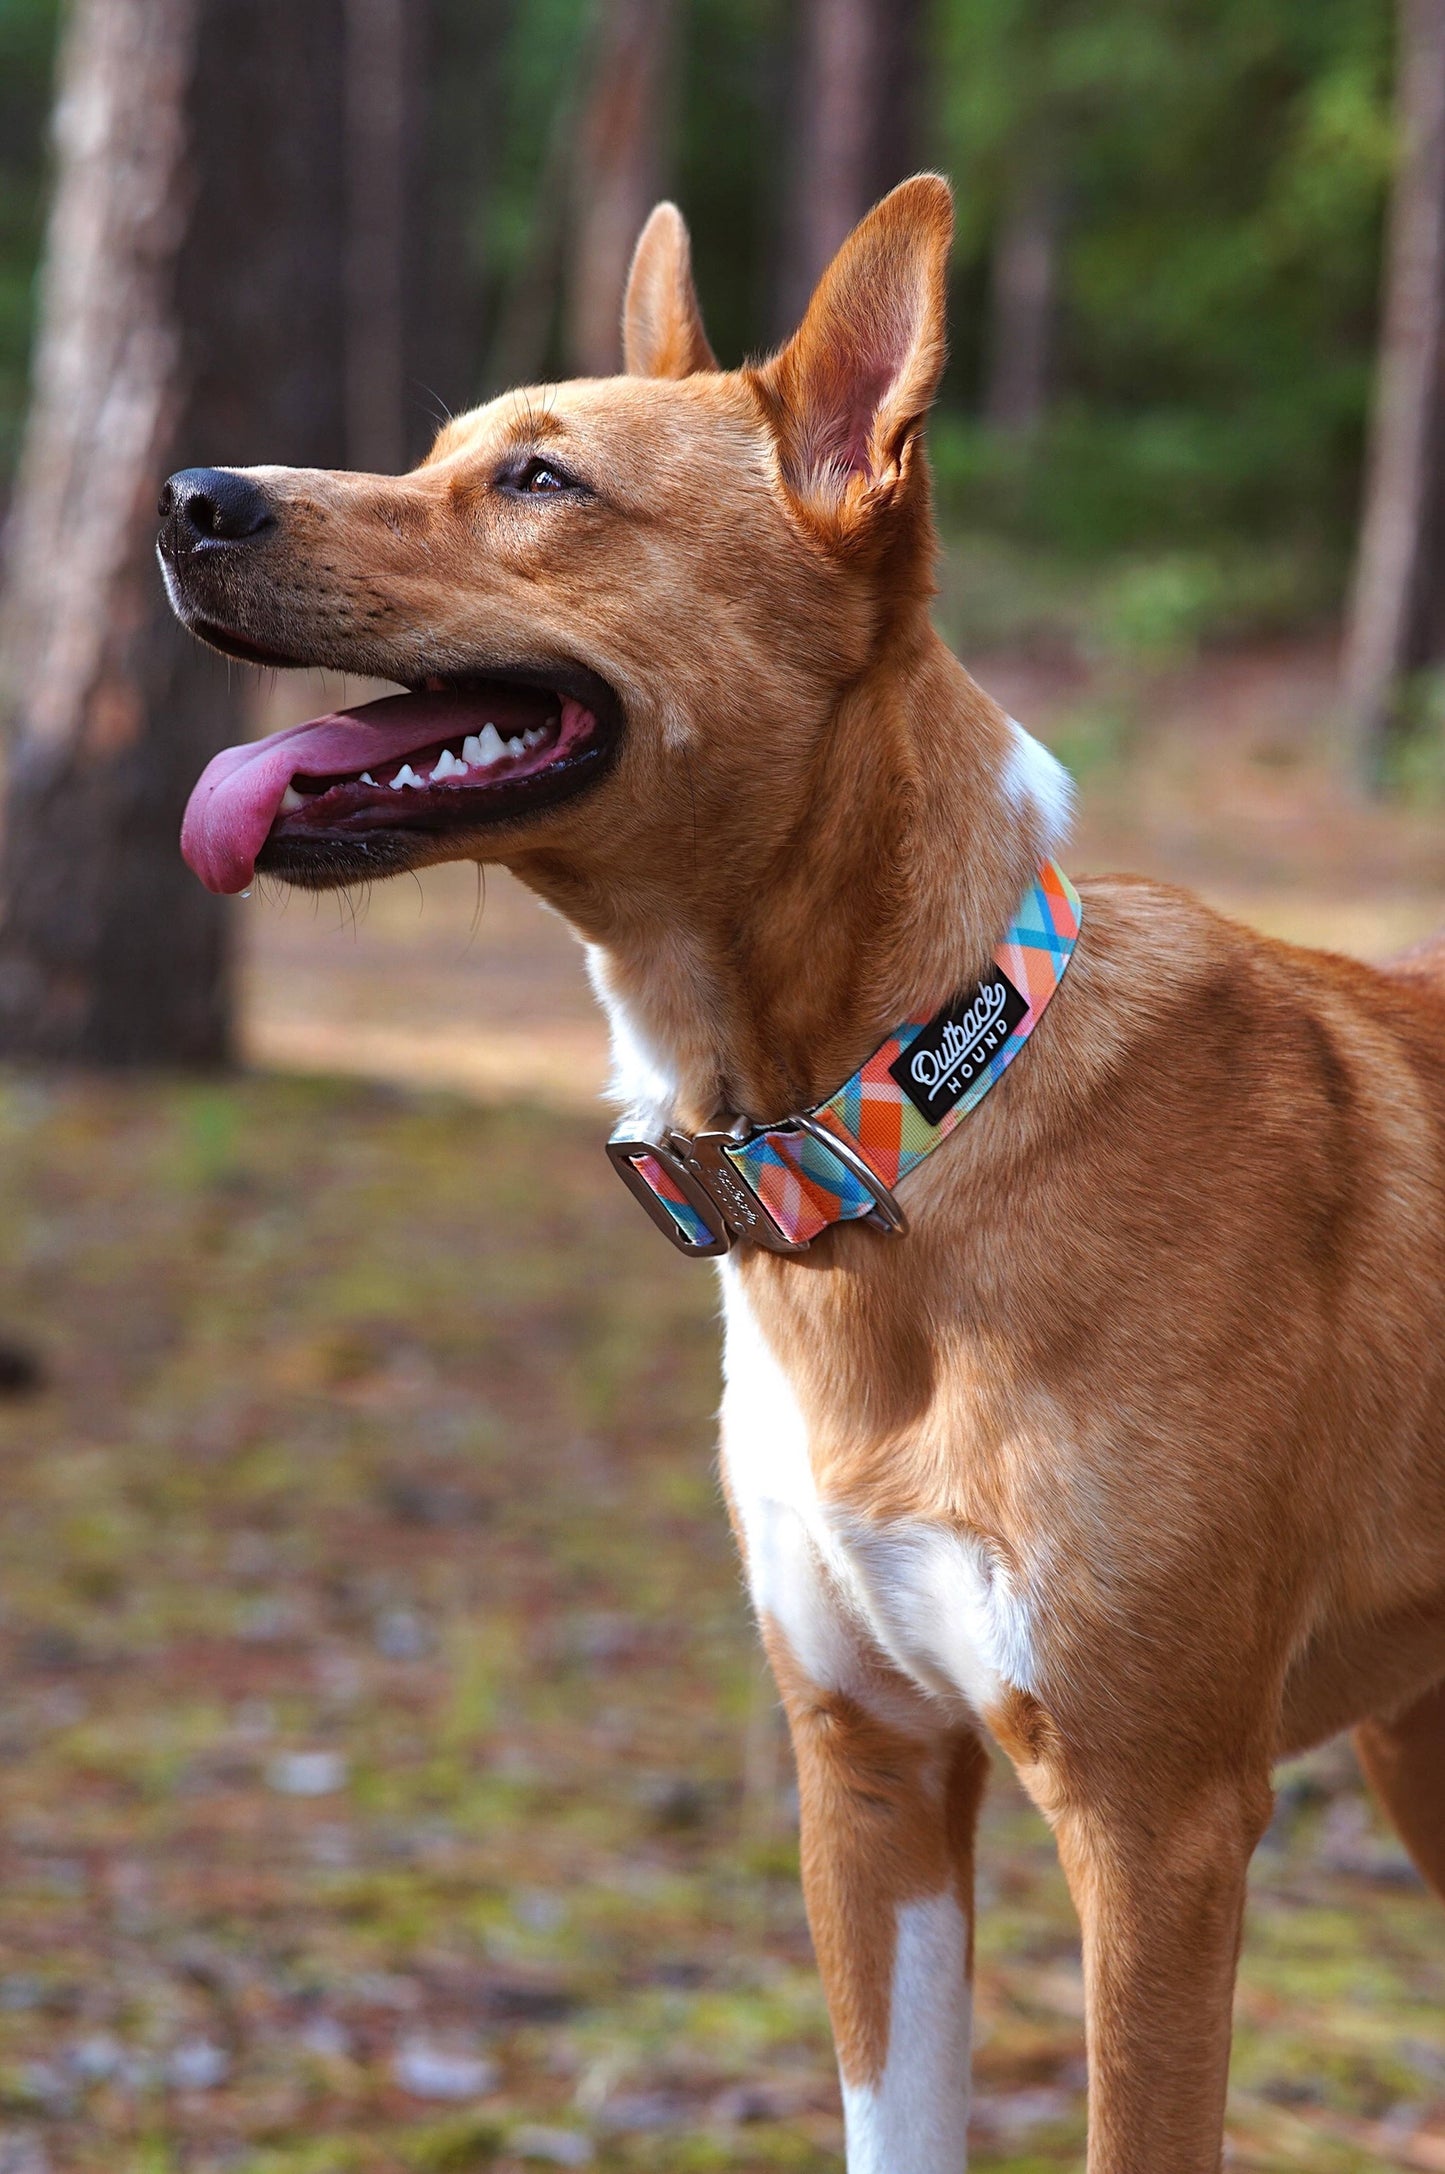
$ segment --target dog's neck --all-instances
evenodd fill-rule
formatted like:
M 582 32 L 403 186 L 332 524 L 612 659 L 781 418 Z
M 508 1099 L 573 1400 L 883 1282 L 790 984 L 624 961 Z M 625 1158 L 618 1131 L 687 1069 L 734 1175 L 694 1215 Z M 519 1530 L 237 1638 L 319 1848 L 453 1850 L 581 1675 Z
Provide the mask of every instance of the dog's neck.
M 694 1128 L 720 1109 L 770 1123 L 833 1092 L 900 1020 L 927 1015 L 979 976 L 1040 862 L 1055 848 L 1067 820 L 1069 781 L 1055 759 L 982 693 L 925 622 L 849 687 L 792 779 L 763 766 L 736 779 L 728 812 L 714 811 L 694 853 L 680 841 L 584 887 L 525 863 L 517 871 L 574 922 L 588 946 L 590 974 L 612 1024 L 616 1099 L 650 1121 Z

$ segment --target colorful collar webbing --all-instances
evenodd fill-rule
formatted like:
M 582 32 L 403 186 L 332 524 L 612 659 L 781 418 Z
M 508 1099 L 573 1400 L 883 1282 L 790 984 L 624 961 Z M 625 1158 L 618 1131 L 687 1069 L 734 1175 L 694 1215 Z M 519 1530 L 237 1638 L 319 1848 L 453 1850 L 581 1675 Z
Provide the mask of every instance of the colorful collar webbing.
M 833 1096 L 810 1111 L 763 1129 L 721 1117 L 693 1138 L 672 1130 L 659 1142 L 644 1139 L 626 1120 L 609 1141 L 608 1155 L 655 1223 L 688 1255 L 724 1253 L 742 1236 L 778 1252 L 799 1252 L 833 1222 L 868 1216 L 896 1231 L 906 1226 L 891 1190 L 975 1108 L 1027 1041 L 1068 967 L 1080 930 L 1081 908 L 1077 893 L 1055 862 L 1043 863 L 980 982 L 928 1020 L 904 1023 Z

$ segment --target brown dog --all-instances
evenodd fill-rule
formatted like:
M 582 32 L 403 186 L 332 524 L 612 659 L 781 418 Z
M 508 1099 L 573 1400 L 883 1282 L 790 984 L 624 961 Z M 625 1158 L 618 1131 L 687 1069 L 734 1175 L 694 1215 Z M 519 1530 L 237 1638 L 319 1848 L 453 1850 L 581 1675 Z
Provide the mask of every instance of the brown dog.
M 791 1721 L 801 1785 L 804 1881 L 843 2071 L 851 2174 L 956 2174 L 965 2161 L 974 1828 L 990 1731 L 1052 1823 L 1084 1928 L 1094 2174 L 1199 2174 L 1218 2165 L 1245 1868 L 1271 1810 L 1271 1761 L 1352 1725 L 1378 1792 L 1427 1879 L 1445 1889 L 1445 1014 L 1429 957 L 1395 974 L 1267 942 L 1167 888 L 1113 878 L 1085 884 L 1079 947 L 1032 1047 L 903 1187 L 907 1235 L 839 1221 L 799 1253 L 743 1241 L 727 1262 L 726 1481 L 760 1619 Z M 845 243 L 792 343 L 762 367 L 720 372 L 701 329 L 681 219 L 662 206 L 641 238 L 626 307 L 627 376 L 503 398 L 446 426 L 425 464 L 403 479 L 279 470 L 193 471 L 168 485 L 161 558 L 182 619 L 230 654 L 383 675 L 417 691 L 218 758 L 191 803 L 185 847 L 214 889 L 242 889 L 255 866 L 316 886 L 453 857 L 504 861 L 582 932 L 615 1033 L 620 1093 L 678 1159 L 716 1111 L 770 1126 L 829 1097 L 890 1034 L 974 986 L 1064 823 L 1067 790 L 1053 761 L 978 690 L 929 626 L 933 533 L 921 433 L 942 361 L 949 192 L 929 176 L 897 189 Z

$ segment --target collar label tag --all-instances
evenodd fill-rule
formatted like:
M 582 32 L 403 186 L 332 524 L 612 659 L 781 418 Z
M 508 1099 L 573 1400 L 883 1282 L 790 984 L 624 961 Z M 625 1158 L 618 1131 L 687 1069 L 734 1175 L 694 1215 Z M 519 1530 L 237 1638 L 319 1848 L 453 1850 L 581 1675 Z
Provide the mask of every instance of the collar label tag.
M 979 983 L 930 1020 L 888 1068 L 889 1074 L 923 1117 L 932 1125 L 938 1125 L 983 1075 L 1031 1009 L 1028 1001 L 999 966 L 994 965 Z
M 1082 909 L 1078 894 L 1056 862 L 1041 863 L 981 979 L 925 1021 L 902 1021 L 830 1098 L 768 1127 L 721 1112 L 692 1139 L 669 1127 L 658 1145 L 648 1140 L 641 1120 L 624 1120 L 607 1149 L 625 1180 L 666 1235 L 690 1255 L 724 1252 L 740 1238 L 780 1254 L 799 1253 L 831 1225 L 867 1218 L 896 1232 L 907 1227 L 893 1189 L 965 1120 L 1027 1043 L 1069 966 L 1080 932 Z

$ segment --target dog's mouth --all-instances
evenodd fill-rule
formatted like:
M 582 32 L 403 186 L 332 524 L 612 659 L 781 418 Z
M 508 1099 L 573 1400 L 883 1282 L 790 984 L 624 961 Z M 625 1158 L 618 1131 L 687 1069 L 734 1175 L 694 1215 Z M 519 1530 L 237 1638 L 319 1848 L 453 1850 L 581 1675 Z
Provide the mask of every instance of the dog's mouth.
M 258 870 L 307 887 L 327 887 L 392 873 L 438 855 L 446 840 L 523 820 L 572 796 L 605 776 L 620 736 L 620 708 L 607 685 L 581 666 L 567 664 L 450 680 L 430 677 L 421 688 L 333 714 L 223 752 L 211 762 L 192 793 L 182 828 L 182 852 L 195 873 L 215 893 L 243 892 Z

